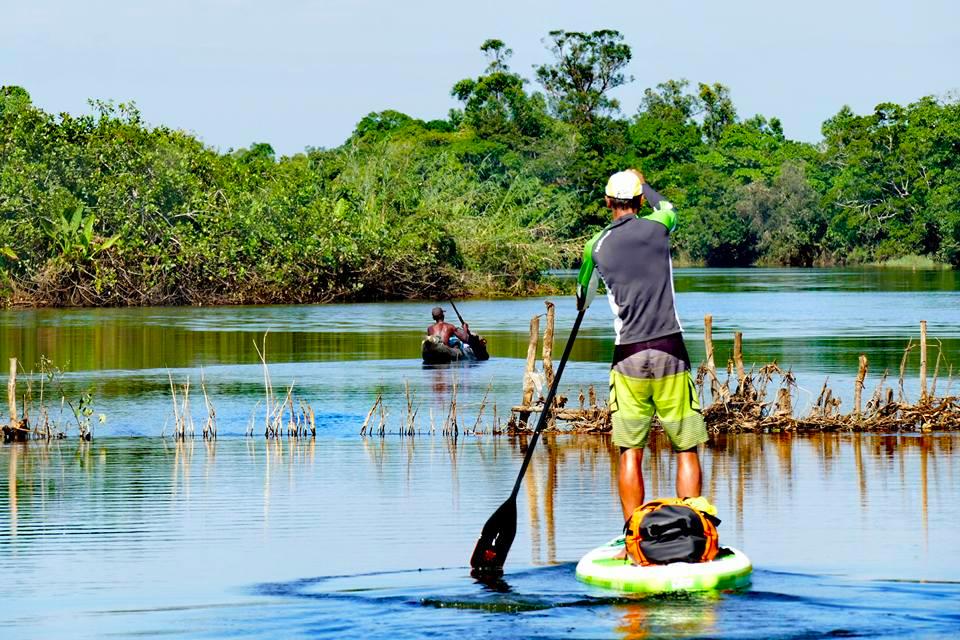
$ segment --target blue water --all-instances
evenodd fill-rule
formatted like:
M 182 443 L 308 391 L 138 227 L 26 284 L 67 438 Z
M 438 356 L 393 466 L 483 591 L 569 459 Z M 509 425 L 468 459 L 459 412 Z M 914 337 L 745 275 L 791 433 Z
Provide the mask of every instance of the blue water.
M 196 637 L 529 637 L 622 638 L 657 637 L 947 637 L 960 626 L 960 559 L 954 527 L 960 520 L 960 435 L 880 436 L 827 434 L 815 436 L 728 436 L 704 448 L 705 491 L 721 509 L 721 542 L 747 551 L 756 566 L 752 587 L 740 593 L 625 597 L 576 582 L 573 565 L 582 554 L 613 536 L 620 527 L 609 441 L 597 436 L 550 436 L 540 443 L 519 499 L 519 527 L 502 584 L 485 585 L 470 578 L 466 562 L 483 522 L 509 492 L 522 455 L 522 440 L 495 437 L 453 439 L 433 436 L 269 442 L 236 438 L 175 444 L 154 438 L 106 438 L 88 445 L 74 442 L 4 446 L 0 456 L 0 638 Z M 648 491 L 655 496 L 671 492 L 673 455 L 658 440 L 644 462 Z
M 489 433 L 519 399 L 529 317 L 544 311 L 544 299 L 458 302 L 473 328 L 488 336 L 495 359 L 475 366 L 421 367 L 415 353 L 432 302 L 282 307 L 1 311 L 0 360 L 21 358 L 21 396 L 32 379 L 31 418 L 38 416 L 40 377 L 28 375 L 44 354 L 62 368 L 61 388 L 75 400 L 83 389 L 92 390 L 96 435 L 93 443 L 78 443 L 72 416 L 56 402 L 59 390 L 44 383 L 45 405 L 69 439 L 0 446 L 0 638 L 225 637 L 419 638 L 423 637 L 708 638 L 941 637 L 960 636 L 960 463 L 958 434 L 785 434 L 716 436 L 703 450 L 704 491 L 721 509 L 720 542 L 745 550 L 756 566 L 751 588 L 738 593 L 625 597 L 577 583 L 572 567 L 584 553 L 614 536 L 621 527 L 615 475 L 616 453 L 606 437 L 563 435 L 542 439 L 520 493 L 518 531 L 501 584 L 481 585 L 468 576 L 467 561 L 483 523 L 510 492 L 527 440 Z M 938 393 L 957 393 L 948 369 L 960 361 L 960 295 L 957 273 L 848 270 L 686 270 L 677 271 L 678 306 L 693 360 L 703 359 L 703 314 L 713 314 L 718 365 L 726 363 L 735 329 L 743 331 L 747 366 L 775 360 L 795 373 L 800 385 L 793 403 L 802 411 L 827 377 L 848 410 L 859 353 L 870 357 L 869 393 L 885 368 L 898 370 L 906 341 L 917 339 L 919 320 L 927 320 L 931 337 L 930 376 L 938 353 L 942 354 Z M 317 411 L 317 438 L 264 441 L 263 371 L 252 346 L 267 331 L 269 371 L 279 395 L 289 386 Z M 572 398 L 592 383 L 603 394 L 612 344 L 610 312 L 599 299 L 587 318 L 561 389 Z M 199 388 L 201 370 L 217 414 L 219 440 L 173 441 L 169 378 L 191 381 L 191 407 L 198 435 L 206 414 Z M 670 495 L 674 470 L 671 451 L 657 440 L 643 461 L 648 497 Z M 378 392 L 387 405 L 387 437 L 361 438 L 357 432 Z M 415 436 L 398 436 L 408 384 L 418 416 Z M 560 298 L 557 305 L 558 353 L 573 318 L 573 302 Z M 454 392 L 459 400 L 459 438 L 440 434 Z M 918 361 L 915 349 L 907 362 L 906 393 L 916 398 Z
M 462 413 L 474 422 L 484 393 L 490 389 L 483 425 L 492 428 L 494 403 L 503 417 L 520 400 L 530 316 L 545 313 L 544 298 L 507 300 L 465 300 L 456 305 L 474 330 L 487 336 L 494 359 L 473 367 L 434 368 L 418 366 L 419 343 L 434 301 L 393 303 L 258 307 L 0 310 L 0 363 L 11 355 L 20 358 L 22 372 L 38 371 L 41 355 L 63 369 L 62 385 L 73 397 L 92 389 L 94 411 L 105 416 L 106 424 L 93 424 L 99 435 L 159 435 L 173 431 L 169 376 L 179 384 L 191 379 L 195 421 L 204 416 L 198 385 L 203 374 L 219 418 L 220 434 L 245 434 L 253 416 L 258 434 L 263 417 L 263 373 L 253 344 L 267 334 L 267 356 L 275 388 L 282 390 L 294 383 L 297 397 L 316 407 L 325 436 L 354 435 L 377 394 L 383 393 L 392 414 L 387 429 L 398 430 L 407 383 L 421 411 L 421 428 L 428 431 L 431 406 L 438 422 L 456 382 Z M 703 317 L 712 313 L 717 366 L 723 371 L 732 351 L 733 331 L 743 331 L 745 366 L 758 368 L 774 360 L 796 376 L 793 404 L 800 414 L 808 410 L 827 378 L 845 413 L 851 409 L 859 355 L 866 354 L 871 362 L 864 393 L 868 398 L 886 369 L 895 385 L 905 346 L 919 340 L 919 320 L 927 320 L 930 339 L 928 377 L 939 371 L 939 391 L 958 392 L 949 374 L 960 370 L 960 271 L 749 269 L 677 269 L 677 305 L 693 363 L 704 360 Z M 599 297 L 588 312 L 560 391 L 574 398 L 591 384 L 604 389 L 613 347 L 612 317 L 605 300 Z M 571 297 L 556 297 L 557 358 L 576 313 Z M 905 388 L 910 399 L 919 396 L 919 352 L 914 348 L 907 358 Z M 69 409 L 51 413 L 67 430 L 76 430 Z

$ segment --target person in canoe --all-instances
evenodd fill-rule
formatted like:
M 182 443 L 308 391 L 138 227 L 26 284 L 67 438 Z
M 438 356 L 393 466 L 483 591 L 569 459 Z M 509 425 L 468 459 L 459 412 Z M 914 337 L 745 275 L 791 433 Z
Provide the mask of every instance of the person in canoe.
M 676 493 L 679 498 L 700 497 L 702 485 L 701 470 L 697 449 L 708 437 L 691 373 L 691 367 L 675 305 L 670 248 L 670 234 L 676 226 L 677 216 L 672 205 L 649 186 L 638 169 L 617 172 L 609 178 L 605 191 L 605 201 L 612 214 L 612 222 L 587 243 L 578 280 L 578 296 L 595 289 L 595 269 L 605 284 L 610 305 L 614 315 L 615 346 L 610 376 L 610 406 L 613 442 L 619 447 L 618 489 L 625 522 L 643 504 L 645 495 L 641 463 L 655 413 L 677 454 Z M 640 213 L 646 203 L 653 211 Z
M 432 316 L 434 323 L 427 327 L 427 338 L 424 342 L 423 355 L 424 361 L 447 362 L 464 358 L 474 359 L 472 350 L 469 344 L 470 336 L 469 325 L 465 322 L 459 328 L 445 321 L 445 312 L 440 306 L 432 308 Z

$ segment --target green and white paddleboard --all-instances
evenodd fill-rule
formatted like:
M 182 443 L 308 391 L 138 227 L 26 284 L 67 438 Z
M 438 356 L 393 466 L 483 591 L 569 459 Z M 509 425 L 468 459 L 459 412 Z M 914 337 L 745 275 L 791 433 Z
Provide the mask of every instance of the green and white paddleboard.
M 743 552 L 729 547 L 721 547 L 720 552 L 713 561 L 701 563 L 687 563 L 681 562 L 664 565 L 638 566 L 626 559 L 615 559 L 625 548 L 624 538 L 620 537 L 587 553 L 579 562 L 576 568 L 577 580 L 593 585 L 622 592 L 653 593 L 676 591 L 701 591 L 737 589 L 749 585 L 752 572 L 752 564 Z

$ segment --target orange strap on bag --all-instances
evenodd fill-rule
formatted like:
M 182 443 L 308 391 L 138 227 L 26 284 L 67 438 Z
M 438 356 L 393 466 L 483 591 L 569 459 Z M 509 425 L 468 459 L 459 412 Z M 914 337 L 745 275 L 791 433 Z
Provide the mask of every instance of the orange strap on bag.
M 651 501 L 636 509 L 625 525 L 625 540 L 627 552 L 634 561 L 643 566 L 676 562 L 706 562 L 714 559 L 719 551 L 717 525 L 719 521 L 715 517 L 705 513 L 679 498 L 666 498 Z

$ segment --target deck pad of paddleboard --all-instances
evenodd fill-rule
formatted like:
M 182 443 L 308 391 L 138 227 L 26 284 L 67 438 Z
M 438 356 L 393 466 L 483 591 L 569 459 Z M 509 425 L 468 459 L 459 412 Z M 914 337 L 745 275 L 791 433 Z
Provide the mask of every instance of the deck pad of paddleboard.
M 638 566 L 628 560 L 615 558 L 625 550 L 624 538 L 620 537 L 587 553 L 579 562 L 576 569 L 576 578 L 589 584 L 622 592 L 653 593 L 676 591 L 703 591 L 737 589 L 749 585 L 752 571 L 751 562 L 743 552 L 729 547 L 722 547 L 716 559 L 702 563 L 687 563 L 681 562 L 664 565 Z

